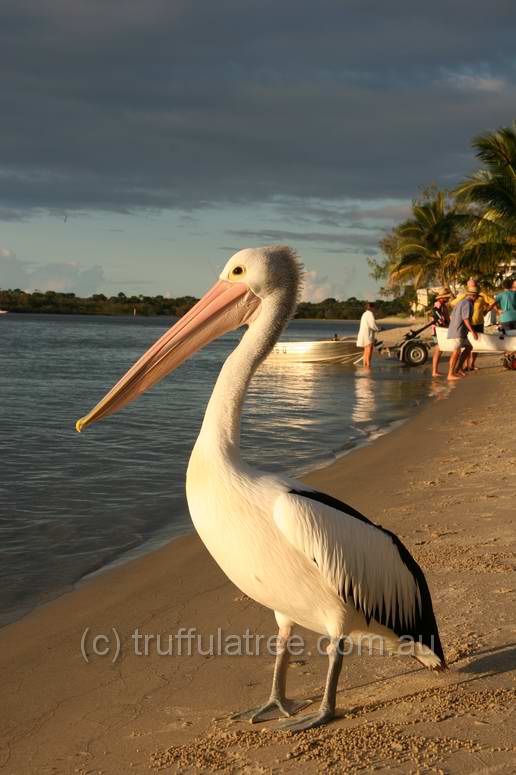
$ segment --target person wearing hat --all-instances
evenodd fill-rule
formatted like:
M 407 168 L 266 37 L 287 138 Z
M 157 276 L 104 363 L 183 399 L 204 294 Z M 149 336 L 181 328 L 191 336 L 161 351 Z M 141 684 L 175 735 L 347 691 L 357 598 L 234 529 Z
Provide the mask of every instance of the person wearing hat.
M 449 288 L 440 287 L 437 292 L 432 309 L 432 314 L 434 323 L 433 328 L 434 337 L 436 338 L 436 326 L 448 328 L 450 320 L 450 316 L 448 304 L 452 298 L 452 294 Z M 432 377 L 445 376 L 439 370 L 439 366 L 442 353 L 436 341 L 432 361 Z
M 485 292 L 480 290 L 478 283 L 474 278 L 470 278 L 467 282 L 466 291 L 458 295 L 451 303 L 452 308 L 459 302 L 465 299 L 469 295 L 473 300 L 473 310 L 471 320 L 472 327 L 477 334 L 484 333 L 484 319 L 486 314 L 496 306 L 496 300 Z M 465 368 L 470 371 L 477 370 L 476 361 L 478 353 L 472 352 L 465 364 Z
M 465 376 L 465 366 L 470 356 L 472 350 L 472 346 L 468 338 L 468 332 L 472 334 L 473 339 L 477 340 L 479 335 L 473 328 L 471 320 L 473 313 L 473 306 L 476 293 L 472 290 L 468 289 L 465 298 L 455 304 L 451 313 L 447 336 L 448 344 L 451 345 L 452 351 L 449 362 L 448 380 L 457 380 Z

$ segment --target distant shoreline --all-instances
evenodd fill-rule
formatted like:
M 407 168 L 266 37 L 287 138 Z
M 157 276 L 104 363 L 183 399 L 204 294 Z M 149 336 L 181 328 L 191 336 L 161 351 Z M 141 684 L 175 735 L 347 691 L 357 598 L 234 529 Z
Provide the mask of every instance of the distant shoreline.
M 190 310 L 198 301 L 197 297 L 189 295 L 175 297 L 153 296 L 128 296 L 122 292 L 108 297 L 104 294 L 97 293 L 87 297 L 81 297 L 71 292 L 42 291 L 26 292 L 18 288 L 13 290 L 0 289 L 0 308 L 11 313 L 76 314 L 117 316 L 175 316 L 180 317 Z M 366 308 L 367 300 L 351 297 L 344 299 L 328 298 L 318 302 L 300 301 L 297 307 L 297 317 L 307 319 L 337 319 L 352 320 L 359 319 Z M 409 313 L 408 301 L 401 299 L 378 299 L 374 302 L 377 317 Z
M 60 316 L 88 317 L 133 318 L 143 319 L 158 318 L 176 318 L 180 316 L 171 313 L 153 314 L 139 314 L 135 315 L 125 312 L 119 313 L 58 311 L 54 310 L 40 311 L 33 310 L 27 311 L 13 310 L 15 311 L 5 311 L 6 314 L 13 315 L 27 316 L 31 315 Z M 396 324 L 402 326 L 424 325 L 428 321 L 423 317 L 413 318 L 393 315 L 377 318 L 377 322 L 381 324 Z M 295 316 L 292 320 L 301 320 L 313 323 L 329 323 L 333 322 L 338 323 L 345 322 L 358 324 L 361 318 L 348 318 L 340 317 L 336 318 L 300 317 Z

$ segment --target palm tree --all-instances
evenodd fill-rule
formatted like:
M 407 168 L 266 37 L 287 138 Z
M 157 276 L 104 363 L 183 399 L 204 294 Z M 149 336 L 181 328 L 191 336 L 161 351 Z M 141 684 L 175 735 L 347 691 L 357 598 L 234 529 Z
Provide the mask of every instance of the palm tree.
M 516 121 L 509 127 L 504 127 L 492 132 L 488 132 L 475 137 L 472 143 L 477 155 L 484 167 L 469 177 L 457 187 L 454 193 L 459 201 L 479 206 L 482 218 L 514 235 L 516 231 Z
M 391 279 L 395 282 L 412 280 L 416 287 L 433 285 L 437 282 L 442 285 L 448 285 L 455 276 L 460 257 L 462 244 L 461 233 L 461 225 L 456 208 L 450 204 L 446 192 L 431 190 L 426 192 L 426 200 L 414 203 L 412 217 L 395 228 L 394 233 L 397 239 L 396 259 L 391 272 Z
M 471 232 L 464 256 L 466 262 L 483 268 L 486 275 L 498 278 L 509 270 L 514 256 L 516 240 L 516 121 L 509 127 L 503 127 L 495 131 L 482 134 L 476 137 L 472 143 L 478 157 L 484 166 L 459 185 L 454 192 L 458 201 L 471 205 L 473 209 L 471 215 Z

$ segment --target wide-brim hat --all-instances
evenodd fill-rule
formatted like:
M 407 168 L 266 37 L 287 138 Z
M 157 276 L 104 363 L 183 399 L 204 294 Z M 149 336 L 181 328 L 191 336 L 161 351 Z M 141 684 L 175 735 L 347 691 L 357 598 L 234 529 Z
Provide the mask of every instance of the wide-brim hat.
M 451 290 L 449 288 L 441 287 L 437 289 L 436 295 L 436 299 L 440 299 L 449 298 L 452 296 Z

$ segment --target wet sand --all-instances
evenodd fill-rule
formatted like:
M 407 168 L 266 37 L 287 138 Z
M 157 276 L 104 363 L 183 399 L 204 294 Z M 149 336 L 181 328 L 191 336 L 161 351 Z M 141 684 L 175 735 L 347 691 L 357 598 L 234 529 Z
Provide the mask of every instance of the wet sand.
M 207 650 L 210 634 L 221 637 L 247 632 L 267 636 L 275 633 L 274 615 L 243 596 L 223 575 L 195 536 L 184 537 L 151 554 L 104 573 L 0 631 L 1 700 L 0 772 L 12 775 L 55 774 L 106 775 L 158 772 L 294 773 L 387 772 L 513 773 L 516 747 L 514 732 L 516 637 L 514 625 L 516 609 L 515 547 L 516 447 L 512 410 L 516 389 L 515 375 L 500 368 L 497 359 L 480 358 L 481 371 L 454 386 L 448 399 L 434 401 L 409 422 L 372 444 L 305 478 L 308 482 L 342 499 L 400 535 L 427 573 L 450 671 L 435 675 L 407 658 L 351 655 L 345 659 L 338 697 L 339 718 L 330 726 L 296 735 L 274 732 L 274 722 L 252 726 L 224 718 L 233 711 L 261 704 L 269 695 L 273 657 L 187 654 L 187 639 L 172 641 L 173 656 L 156 652 L 169 650 L 168 636 L 191 628 Z M 289 696 L 319 701 L 326 673 L 326 659 L 317 653 L 315 636 L 299 630 L 307 646 L 294 660 L 289 674 Z M 148 656 L 143 655 L 145 633 L 148 637 Z

